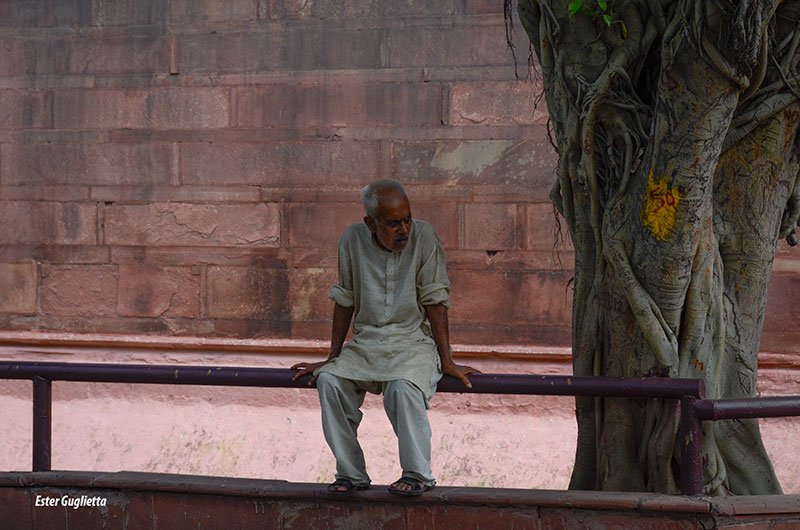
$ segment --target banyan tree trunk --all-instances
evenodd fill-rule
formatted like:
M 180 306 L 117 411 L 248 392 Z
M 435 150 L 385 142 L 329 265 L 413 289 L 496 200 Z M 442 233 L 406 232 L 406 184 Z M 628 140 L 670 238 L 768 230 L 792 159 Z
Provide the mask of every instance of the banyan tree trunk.
M 800 208 L 798 185 L 798 128 L 800 109 L 797 70 L 800 42 L 800 1 L 712 0 L 584 0 L 582 9 L 570 15 L 568 0 L 518 0 L 519 15 L 537 53 L 560 162 L 552 198 L 566 221 L 575 250 L 573 329 L 574 374 L 704 378 L 709 398 L 754 396 L 756 391 L 757 357 L 769 279 L 778 238 L 793 237 Z M 678 405 L 675 401 L 577 398 L 578 445 L 570 488 L 679 492 Z M 781 489 L 762 444 L 756 420 L 704 423 L 704 491 L 709 494 L 778 494 Z

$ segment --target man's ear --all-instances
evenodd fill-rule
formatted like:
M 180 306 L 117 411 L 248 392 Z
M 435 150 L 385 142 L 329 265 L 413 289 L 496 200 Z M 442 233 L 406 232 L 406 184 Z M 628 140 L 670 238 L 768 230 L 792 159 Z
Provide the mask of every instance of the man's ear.
M 377 227 L 374 219 L 369 216 L 365 216 L 363 219 L 365 223 L 368 227 L 372 233 L 376 233 L 377 229 Z

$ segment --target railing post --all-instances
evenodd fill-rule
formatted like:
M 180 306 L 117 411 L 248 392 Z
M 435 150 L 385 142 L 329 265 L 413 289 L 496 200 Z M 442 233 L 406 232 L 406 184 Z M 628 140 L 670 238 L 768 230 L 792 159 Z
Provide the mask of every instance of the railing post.
M 681 399 L 680 439 L 681 443 L 681 492 L 685 495 L 701 495 L 703 486 L 702 443 L 702 424 L 695 412 L 694 405 L 698 398 L 691 396 L 686 396 Z
M 33 413 L 32 468 L 33 472 L 51 470 L 51 439 L 52 417 L 52 402 L 51 381 L 37 376 L 32 378 L 33 386 Z

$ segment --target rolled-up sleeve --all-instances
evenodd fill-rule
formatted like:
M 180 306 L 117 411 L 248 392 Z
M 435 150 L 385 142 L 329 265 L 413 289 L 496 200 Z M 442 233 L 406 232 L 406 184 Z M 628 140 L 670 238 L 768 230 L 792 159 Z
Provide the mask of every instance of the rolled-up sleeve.
M 427 236 L 427 240 L 423 246 L 423 255 L 422 264 L 417 274 L 417 294 L 419 303 L 424 306 L 443 304 L 449 308 L 450 304 L 449 296 L 450 290 L 450 283 L 447 273 L 447 263 L 445 251 L 435 234 L 431 232 Z
M 354 301 L 353 273 L 352 264 L 352 260 L 345 235 L 340 238 L 338 252 L 338 275 L 337 282 L 331 287 L 328 297 L 342 307 L 354 307 Z

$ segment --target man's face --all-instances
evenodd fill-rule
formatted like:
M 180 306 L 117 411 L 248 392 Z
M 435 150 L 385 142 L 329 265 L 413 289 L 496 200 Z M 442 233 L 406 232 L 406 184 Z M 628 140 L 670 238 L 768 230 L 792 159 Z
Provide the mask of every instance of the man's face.
M 385 194 L 379 198 L 378 207 L 374 218 L 368 216 L 363 219 L 382 248 L 394 252 L 400 252 L 407 246 L 412 224 L 410 205 L 407 197 L 399 197 L 394 194 Z

